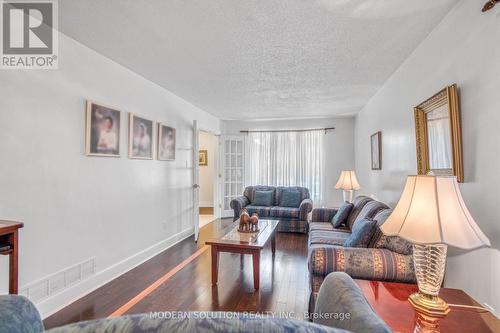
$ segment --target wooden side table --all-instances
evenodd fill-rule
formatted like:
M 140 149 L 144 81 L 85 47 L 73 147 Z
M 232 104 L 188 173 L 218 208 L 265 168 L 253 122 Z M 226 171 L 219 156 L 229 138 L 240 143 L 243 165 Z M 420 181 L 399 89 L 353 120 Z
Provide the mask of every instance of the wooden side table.
M 18 230 L 24 226 L 23 223 L 11 221 L 0 220 L 0 255 L 9 255 L 9 294 L 18 294 Z
M 450 312 L 445 318 L 430 318 L 417 314 L 407 299 L 411 293 L 418 291 L 418 287 L 412 284 L 394 283 L 375 281 L 355 280 L 360 287 L 369 303 L 377 313 L 390 327 L 395 333 L 418 332 L 435 332 L 446 333 L 450 332 L 477 333 L 485 333 L 500 332 L 500 321 L 494 315 L 489 312 L 480 312 L 477 310 L 450 306 Z M 441 288 L 439 296 L 450 304 L 456 304 L 474 306 L 482 306 L 463 291 L 457 289 Z M 415 330 L 417 326 L 431 328 L 435 330 Z

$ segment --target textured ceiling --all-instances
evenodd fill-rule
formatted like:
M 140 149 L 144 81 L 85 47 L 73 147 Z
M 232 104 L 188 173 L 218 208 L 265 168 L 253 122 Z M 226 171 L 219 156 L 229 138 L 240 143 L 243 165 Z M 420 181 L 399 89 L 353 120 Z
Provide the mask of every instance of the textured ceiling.
M 77 0 L 59 0 L 60 30 L 78 41 L 160 85 L 197 106 L 222 119 L 238 119 L 315 117 L 353 114 L 360 110 L 389 77 L 450 10 L 457 0 L 197 0 Z

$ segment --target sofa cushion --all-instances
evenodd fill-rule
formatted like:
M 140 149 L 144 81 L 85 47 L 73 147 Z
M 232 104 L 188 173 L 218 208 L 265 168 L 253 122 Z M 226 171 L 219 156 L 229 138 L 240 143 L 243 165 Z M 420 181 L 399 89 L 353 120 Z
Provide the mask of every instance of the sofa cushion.
M 389 207 L 383 203 L 378 201 L 372 200 L 365 204 L 359 213 L 354 221 L 353 221 L 349 219 L 348 222 L 348 227 L 352 230 L 354 225 L 359 221 L 366 218 L 373 219 L 376 215 L 376 214 L 382 210 L 389 209 Z
M 353 204 L 348 202 L 344 202 L 332 219 L 332 223 L 334 228 L 339 228 L 340 226 L 345 224 L 350 213 L 354 205 Z
M 346 240 L 343 245 L 346 247 L 360 247 L 367 248 L 372 238 L 375 231 L 376 225 L 376 221 L 371 219 L 365 218 L 366 219 L 359 220 L 354 226 L 350 235 Z
M 400 237 L 396 236 L 386 236 L 384 234 L 380 242 L 380 246 L 378 246 L 400 254 L 407 255 L 412 254 L 413 252 L 413 244 L 410 242 Z
M 387 219 L 391 215 L 392 211 L 391 209 L 385 209 L 380 211 L 376 214 L 374 218 L 377 222 L 377 226 L 373 237 L 368 247 L 380 248 L 384 248 L 400 254 L 407 255 L 412 254 L 413 250 L 413 245 L 412 243 L 401 238 L 396 236 L 385 236 L 381 231 L 380 227 Z
M 347 238 L 350 236 L 350 233 L 338 231 L 318 230 L 314 230 L 309 232 L 309 245 L 317 244 L 328 245 L 338 245 L 342 246 Z
M 274 192 L 272 191 L 256 191 L 252 203 L 252 205 L 257 206 L 272 206 L 273 204 L 273 200 Z
M 380 227 L 387 219 L 390 215 L 391 215 L 392 211 L 391 209 L 385 209 L 380 211 L 372 218 L 377 222 L 377 226 L 373 237 L 368 247 L 376 247 L 375 245 L 379 242 L 383 235 L 382 231 L 381 231 Z
M 334 229 L 332 224 L 328 222 L 310 222 L 309 225 L 309 229 L 310 231 L 317 230 L 326 230 L 333 231 Z
M 288 190 L 283 190 L 281 194 L 281 198 L 279 206 L 284 207 L 290 207 L 297 208 L 299 207 L 302 200 L 301 201 L 301 196 L 300 191 L 287 189 Z
M 250 205 L 245 207 L 250 215 L 256 213 L 260 216 L 258 217 L 269 217 L 270 215 L 271 207 L 267 206 L 262 206 Z
M 254 199 L 256 190 L 257 191 L 271 191 L 276 192 L 275 187 L 271 186 L 260 185 L 256 186 L 249 186 L 245 188 L 243 195 L 248 198 L 249 202 L 252 203 Z
M 300 209 L 298 208 L 284 207 L 278 207 L 276 206 L 271 208 L 270 212 L 270 216 L 272 217 L 279 218 L 299 218 L 300 213 Z
M 310 194 L 308 189 L 304 187 L 295 186 L 291 186 L 289 187 L 276 187 L 275 194 L 275 198 L 274 205 L 277 206 L 282 206 L 281 204 L 282 196 L 285 191 L 296 191 L 300 193 L 300 202 L 306 199 L 310 199 Z
M 365 196 L 357 196 L 353 201 L 353 207 L 349 215 L 347 222 L 347 226 L 351 229 L 356 219 L 363 208 L 368 202 L 373 201 L 373 199 L 369 197 Z

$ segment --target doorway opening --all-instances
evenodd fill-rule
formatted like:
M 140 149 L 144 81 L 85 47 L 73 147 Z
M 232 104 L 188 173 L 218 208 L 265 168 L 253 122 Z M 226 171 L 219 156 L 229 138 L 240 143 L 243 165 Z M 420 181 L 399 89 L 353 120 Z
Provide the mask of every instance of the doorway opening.
M 218 205 L 217 186 L 218 186 L 217 182 L 218 138 L 214 134 L 200 130 L 199 133 L 199 211 L 199 226 L 200 228 L 213 221 L 217 218 L 217 211 L 216 209 Z

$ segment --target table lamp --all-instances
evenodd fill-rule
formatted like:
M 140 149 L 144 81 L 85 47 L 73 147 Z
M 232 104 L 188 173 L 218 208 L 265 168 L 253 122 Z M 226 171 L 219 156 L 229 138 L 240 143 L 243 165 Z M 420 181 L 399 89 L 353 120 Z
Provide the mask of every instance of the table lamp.
M 473 249 L 490 245 L 489 239 L 482 233 L 469 212 L 464 202 L 455 177 L 417 175 L 419 176 L 409 176 L 400 199 L 393 212 L 381 227 L 382 232 L 388 236 L 399 236 L 413 243 L 413 253 L 415 270 L 419 292 L 410 295 L 409 300 L 417 311 L 433 316 L 444 317 L 449 311 L 448 304 L 438 296 L 444 275 L 448 245 L 464 249 Z
M 352 202 L 354 193 L 355 190 L 359 190 L 360 188 L 355 172 L 351 170 L 342 170 L 340 176 L 336 185 L 335 184 L 335 189 L 343 189 L 343 200 L 348 202 Z

